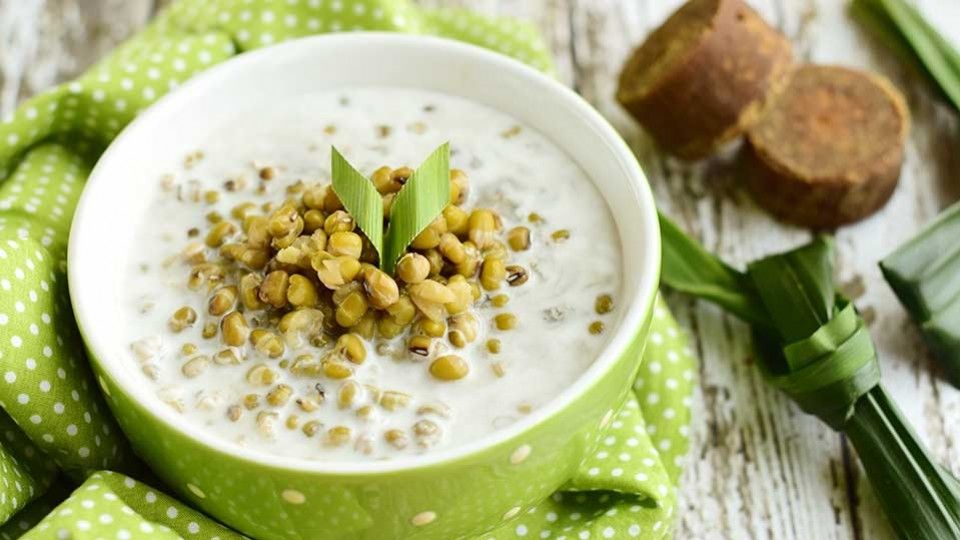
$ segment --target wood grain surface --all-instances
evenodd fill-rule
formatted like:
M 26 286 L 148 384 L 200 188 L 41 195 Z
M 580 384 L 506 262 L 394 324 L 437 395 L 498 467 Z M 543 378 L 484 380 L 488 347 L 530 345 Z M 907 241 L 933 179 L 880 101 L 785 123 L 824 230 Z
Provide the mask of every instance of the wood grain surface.
M 690 330 L 701 359 L 700 387 L 695 398 L 692 447 L 682 485 L 682 504 L 676 538 L 871 539 L 892 537 L 848 442 L 766 386 L 753 365 L 746 327 L 710 306 L 671 295 L 670 302 L 682 324 Z M 900 64 L 852 22 L 842 0 L 751 0 L 751 4 L 792 40 L 797 58 L 873 69 L 889 77 L 908 97 L 913 123 L 900 185 L 889 204 L 873 218 L 837 232 L 839 277 L 868 319 L 881 358 L 883 380 L 934 455 L 956 473 L 960 473 L 960 392 L 944 382 L 909 320 L 880 275 L 875 263 L 960 194 L 960 124 L 949 110 L 911 68 Z M 735 149 L 709 161 L 689 165 L 661 155 L 613 100 L 617 74 L 627 53 L 680 3 L 676 0 L 420 0 L 421 5 L 466 7 L 483 12 L 523 17 L 541 28 L 555 56 L 560 80 L 576 89 L 613 123 L 638 154 L 662 209 L 734 265 L 801 243 L 811 232 L 778 224 L 758 209 L 741 187 L 730 157 Z M 147 0 L 0 0 L 0 115 L 13 109 L 20 100 L 76 74 L 147 21 L 166 2 Z M 918 4 L 955 43 L 960 43 L 960 3 L 929 0 Z

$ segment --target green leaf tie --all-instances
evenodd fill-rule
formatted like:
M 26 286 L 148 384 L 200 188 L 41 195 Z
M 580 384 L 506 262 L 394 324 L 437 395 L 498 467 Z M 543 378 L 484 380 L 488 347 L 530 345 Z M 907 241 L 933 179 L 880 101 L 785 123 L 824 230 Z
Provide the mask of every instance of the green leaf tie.
M 415 171 L 396 195 L 391 208 L 389 225 L 385 235 L 383 231 L 383 199 L 371 181 L 354 168 L 336 148 L 332 148 L 331 157 L 332 184 L 334 191 L 377 252 L 382 270 L 392 275 L 397 261 L 412 241 L 440 215 L 449 203 L 450 189 L 449 143 L 443 143 Z
M 372 183 L 349 163 L 336 148 L 332 146 L 331 153 L 331 163 L 332 185 L 335 192 L 347 211 L 354 219 L 357 225 L 361 229 L 382 259 L 383 229 L 383 204 L 381 196 Z
M 793 343 L 783 348 L 783 352 L 792 370 L 787 374 L 780 375 L 768 374 L 771 384 L 787 393 L 805 412 L 815 415 L 836 430 L 841 431 L 853 413 L 856 402 L 880 383 L 880 370 L 875 350 L 867 329 L 852 304 L 847 304 L 832 320 L 822 326 L 808 338 Z
M 668 286 L 714 302 L 751 324 L 759 366 L 768 381 L 791 397 L 804 411 L 813 414 L 849 437 L 863 465 L 868 478 L 892 526 L 900 538 L 931 540 L 960 537 L 960 491 L 956 480 L 935 463 L 881 385 L 877 355 L 864 322 L 850 302 L 836 295 L 832 280 L 833 268 L 832 241 L 822 236 L 804 246 L 751 263 L 746 273 L 738 272 L 701 247 L 661 215 L 664 246 L 662 281 Z M 915 272 L 921 274 L 930 266 L 905 255 L 883 269 L 899 268 L 898 277 L 910 284 Z M 951 316 L 960 317 L 960 302 L 950 304 Z M 943 250 L 926 248 L 930 257 L 942 256 Z M 957 334 L 941 333 L 946 341 Z M 921 290 L 913 285 L 909 292 Z
M 417 168 L 396 197 L 391 208 L 390 223 L 386 236 L 381 262 L 382 270 L 392 275 L 395 264 L 410 243 L 440 215 L 449 202 L 449 143 L 445 143 L 439 147 Z

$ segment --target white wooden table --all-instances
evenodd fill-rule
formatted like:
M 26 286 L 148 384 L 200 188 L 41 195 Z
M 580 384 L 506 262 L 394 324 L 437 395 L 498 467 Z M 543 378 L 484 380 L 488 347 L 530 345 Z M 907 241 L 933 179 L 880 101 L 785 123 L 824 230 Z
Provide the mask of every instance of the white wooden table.
M 874 539 L 891 536 L 849 443 L 765 385 L 752 363 L 747 328 L 710 306 L 671 296 L 677 317 L 691 331 L 702 360 L 688 468 L 683 478 L 678 538 Z M 942 381 L 917 333 L 878 272 L 876 262 L 949 203 L 960 197 L 960 128 L 956 118 L 909 69 L 901 65 L 850 20 L 842 0 L 750 0 L 758 10 L 792 39 L 797 57 L 824 63 L 840 63 L 877 70 L 891 78 L 906 94 L 914 120 L 900 187 L 880 214 L 837 233 L 840 278 L 868 318 L 880 354 L 885 383 L 937 458 L 960 474 L 960 392 Z M 729 261 L 738 264 L 809 239 L 808 231 L 776 224 L 751 202 L 727 156 L 692 165 L 661 156 L 613 100 L 616 77 L 627 52 L 680 3 L 674 0 L 420 0 L 423 5 L 464 6 L 481 11 L 524 17 L 542 28 L 557 61 L 560 78 L 594 104 L 618 128 L 640 157 L 662 208 Z M 0 116 L 34 93 L 74 75 L 144 23 L 166 2 L 147 0 L 0 0 Z M 960 43 L 960 1 L 924 0 L 920 5 L 955 42 Z

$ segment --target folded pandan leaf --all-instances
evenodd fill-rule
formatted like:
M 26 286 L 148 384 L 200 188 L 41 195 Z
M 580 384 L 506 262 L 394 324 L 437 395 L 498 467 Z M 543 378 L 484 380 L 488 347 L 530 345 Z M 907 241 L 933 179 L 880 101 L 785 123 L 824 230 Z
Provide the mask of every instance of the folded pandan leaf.
M 882 386 L 876 352 L 863 320 L 849 301 L 836 293 L 833 281 L 833 242 L 824 235 L 799 248 L 751 262 L 744 273 L 736 270 L 702 248 L 665 217 L 660 218 L 664 244 L 662 279 L 667 287 L 715 302 L 752 326 L 759 365 L 769 383 L 787 393 L 804 411 L 815 415 L 836 430 L 845 433 L 854 446 L 893 529 L 900 538 L 925 539 L 960 538 L 960 490 L 955 479 L 936 465 Z
M 336 148 L 331 147 L 331 165 L 332 187 L 346 210 L 353 218 L 357 225 L 374 247 L 379 257 L 383 259 L 383 202 L 380 194 L 371 181 L 353 167 Z
M 449 202 L 450 197 L 449 186 L 449 143 L 444 143 L 432 152 L 414 172 L 397 194 L 391 208 L 387 230 L 383 232 L 384 218 L 382 198 L 371 181 L 358 171 L 333 147 L 331 154 L 332 186 L 339 199 L 377 252 L 381 269 L 392 275 L 396 261 L 414 239 L 440 215 Z
M 384 242 L 381 263 L 382 270 L 392 275 L 395 264 L 411 242 L 439 216 L 450 201 L 450 185 L 449 144 L 444 143 L 435 150 L 414 172 L 394 200 L 389 218 L 390 222 Z
M 947 371 L 949 378 L 954 385 L 960 385 L 960 203 L 956 203 L 942 213 L 915 236 L 881 261 L 880 266 L 884 276 L 904 306 L 920 327 L 926 342 Z

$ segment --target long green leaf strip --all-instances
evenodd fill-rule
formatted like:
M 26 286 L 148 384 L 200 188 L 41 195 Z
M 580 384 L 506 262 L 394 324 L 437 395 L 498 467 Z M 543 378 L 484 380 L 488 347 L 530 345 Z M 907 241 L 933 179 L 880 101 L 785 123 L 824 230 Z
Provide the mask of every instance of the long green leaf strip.
M 854 0 L 854 14 L 870 27 L 880 30 L 886 42 L 892 44 L 895 49 L 902 49 L 901 45 L 906 45 L 925 70 L 957 109 L 960 109 L 960 54 L 914 7 L 903 0 Z M 892 39 L 893 32 L 899 34 L 899 39 Z
M 708 252 L 701 245 L 690 238 L 676 225 L 660 213 L 659 217 L 661 231 L 663 268 L 670 270 L 662 274 L 662 281 L 671 288 L 715 303 L 752 325 L 761 326 L 769 324 L 768 315 L 760 300 L 749 285 L 747 277 Z
M 955 107 L 960 108 L 960 62 L 957 54 L 948 43 L 932 26 L 927 23 L 916 9 L 902 0 L 876 0 L 899 29 L 943 91 L 953 103 Z
M 879 369 L 874 348 L 864 324 L 852 305 L 836 296 L 833 281 L 833 241 L 821 235 L 808 244 L 787 252 L 763 258 L 748 265 L 747 274 L 775 327 L 778 337 L 776 347 L 760 360 L 771 383 L 788 394 L 806 411 L 817 416 L 839 431 L 853 414 L 856 401 L 879 383 Z
M 769 382 L 789 395 L 804 410 L 820 418 L 837 430 L 849 434 L 890 523 L 901 538 L 922 539 L 960 538 L 960 497 L 956 480 L 937 466 L 883 389 L 875 349 L 864 322 L 850 302 L 834 293 L 832 241 L 820 236 L 807 245 L 751 263 L 745 273 L 738 272 L 707 252 L 661 215 L 665 240 L 662 279 L 666 285 L 714 302 L 750 323 L 754 333 L 759 365 Z
M 433 222 L 442 212 L 449 202 L 449 143 L 444 143 L 435 150 L 416 170 L 396 196 L 391 208 L 389 224 L 385 235 L 383 231 L 383 200 L 372 182 L 353 167 L 336 148 L 331 149 L 332 183 L 334 191 L 378 253 L 382 270 L 392 275 L 397 260 L 417 235 Z
M 953 385 L 960 385 L 960 239 L 960 202 L 946 210 L 914 237 L 885 258 L 879 265 L 884 276 L 915 322 L 920 325 L 925 340 L 946 370 Z
M 382 260 L 383 232 L 383 204 L 381 196 L 371 181 L 354 168 L 334 146 L 331 150 L 331 164 L 332 184 L 334 191 L 342 203 L 344 207 L 373 246 Z
M 391 208 L 390 219 L 381 260 L 381 268 L 391 275 L 397 260 L 417 235 L 433 222 L 442 212 L 449 202 L 449 143 L 444 143 L 433 152 L 415 171 L 395 198 Z

